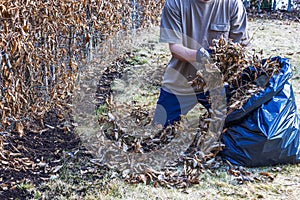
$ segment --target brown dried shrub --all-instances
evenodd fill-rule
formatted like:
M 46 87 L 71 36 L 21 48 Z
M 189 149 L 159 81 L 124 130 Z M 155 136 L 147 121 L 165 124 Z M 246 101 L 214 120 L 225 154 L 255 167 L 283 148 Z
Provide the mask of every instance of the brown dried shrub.
M 43 118 L 50 109 L 55 109 L 58 118 L 64 117 L 64 113 L 71 110 L 71 105 L 77 78 L 77 72 L 83 65 L 92 49 L 110 36 L 122 31 L 129 31 L 138 27 L 147 27 L 157 23 L 163 2 L 162 0 L 154 1 L 108 0 L 110 1 L 94 0 L 71 1 L 67 0 L 60 1 L 56 0 L 42 1 L 15 0 L 1 1 L 0 8 L 0 78 L 0 120 L 0 131 L 11 131 L 23 134 L 25 129 L 38 132 L 44 125 Z

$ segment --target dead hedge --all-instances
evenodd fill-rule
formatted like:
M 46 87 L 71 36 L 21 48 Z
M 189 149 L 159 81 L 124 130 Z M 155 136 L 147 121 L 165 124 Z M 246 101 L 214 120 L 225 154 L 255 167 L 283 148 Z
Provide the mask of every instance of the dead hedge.
M 65 0 L 61 1 L 55 0 L 32 1 L 26 0 L 0 0 L 0 113 L 1 120 L 0 127 L 0 132 L 13 132 L 22 135 L 25 130 L 40 132 L 45 128 L 44 117 L 51 109 L 59 120 L 63 120 L 68 112 L 72 110 L 72 102 L 78 71 L 88 60 L 92 50 L 108 38 L 116 33 L 129 31 L 158 24 L 162 6 L 164 0 L 77 0 Z

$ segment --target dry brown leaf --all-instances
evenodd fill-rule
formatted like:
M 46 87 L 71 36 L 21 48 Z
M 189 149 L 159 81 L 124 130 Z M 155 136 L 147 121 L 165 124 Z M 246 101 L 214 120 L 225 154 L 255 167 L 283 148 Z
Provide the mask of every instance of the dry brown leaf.
M 18 43 L 14 38 L 13 43 L 11 51 L 11 54 L 14 54 L 16 51 L 18 47 Z
M 22 122 L 16 122 L 16 130 L 18 134 L 19 132 L 20 137 L 23 137 L 24 135 L 24 127 Z

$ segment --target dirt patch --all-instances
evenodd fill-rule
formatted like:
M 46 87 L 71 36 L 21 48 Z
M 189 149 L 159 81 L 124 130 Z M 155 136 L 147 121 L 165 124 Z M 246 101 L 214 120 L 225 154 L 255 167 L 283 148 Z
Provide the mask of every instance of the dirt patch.
M 0 137 L 3 146 L 1 150 L 1 179 L 0 184 L 1 188 L 0 195 L 1 199 L 14 199 L 18 198 L 33 197 L 31 193 L 19 186 L 28 184 L 33 185 L 39 185 L 43 182 L 49 180 L 51 176 L 56 174 L 60 168 L 64 165 L 66 154 L 71 154 L 80 147 L 80 138 L 71 131 L 67 131 L 63 129 L 54 128 L 41 133 L 34 133 L 28 132 L 21 136 L 12 134 L 2 135 Z M 55 122 L 55 118 L 52 118 L 52 122 Z

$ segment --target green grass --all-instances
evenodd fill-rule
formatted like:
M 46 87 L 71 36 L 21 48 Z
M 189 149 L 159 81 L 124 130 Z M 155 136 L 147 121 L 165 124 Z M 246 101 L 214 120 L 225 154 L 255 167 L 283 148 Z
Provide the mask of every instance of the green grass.
M 133 57 L 126 58 L 125 62 L 128 64 L 133 65 L 142 65 L 147 63 L 148 61 L 147 59 L 140 57 L 142 56 L 136 55 Z
M 27 183 L 23 183 L 18 185 L 17 184 L 17 188 L 20 190 L 30 190 L 34 188 L 35 187 L 31 184 Z
M 104 105 L 99 105 L 96 111 L 96 115 L 99 116 L 103 114 L 106 114 L 108 112 L 108 108 L 107 104 L 102 104 Z
M 198 198 L 205 199 L 255 199 L 259 198 L 268 199 L 284 199 L 290 195 L 297 191 L 286 186 L 288 185 L 295 184 L 296 179 L 288 181 L 283 179 L 271 181 L 267 179 L 262 181 L 246 182 L 244 184 L 240 184 L 236 181 L 234 176 L 230 175 L 222 169 L 218 170 L 213 174 L 206 172 L 200 175 L 201 182 L 198 184 L 185 190 L 181 190 L 173 188 L 170 189 L 162 187 L 155 188 L 152 182 L 148 185 L 141 184 L 135 185 L 125 183 L 121 178 L 111 178 L 111 173 L 109 172 L 101 178 L 96 179 L 92 177 L 85 176 L 78 180 L 78 179 L 74 170 L 74 166 L 70 166 L 66 168 L 71 171 L 61 171 L 59 178 L 48 182 L 40 186 L 38 190 L 35 190 L 35 199 L 39 199 L 42 195 L 46 199 L 200 199 Z M 282 173 L 272 172 L 273 167 L 251 168 L 246 170 L 253 170 L 254 175 L 259 176 L 259 172 L 270 172 L 271 176 L 279 175 L 288 178 L 295 177 L 299 177 L 299 165 L 282 165 Z M 79 168 L 85 165 L 77 163 Z M 77 174 L 79 176 L 80 169 Z M 70 176 L 72 173 L 74 176 Z

